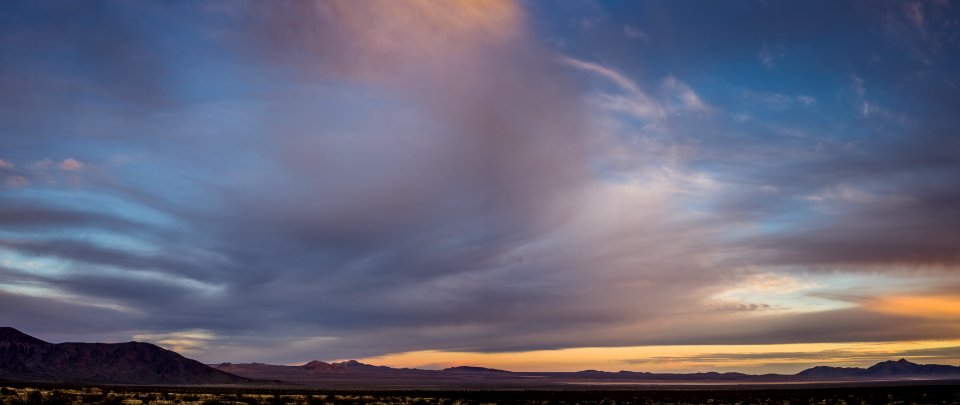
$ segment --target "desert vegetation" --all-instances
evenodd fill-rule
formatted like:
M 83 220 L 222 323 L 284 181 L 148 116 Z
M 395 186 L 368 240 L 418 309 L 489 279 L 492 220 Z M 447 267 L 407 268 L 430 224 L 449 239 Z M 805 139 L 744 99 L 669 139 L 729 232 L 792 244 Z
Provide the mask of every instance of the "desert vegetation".
M 46 384 L 42 386 L 17 385 L 13 386 L 0 386 L 0 404 L 5 405 L 315 405 L 338 404 L 431 404 L 439 405 L 470 404 L 670 404 L 746 405 L 750 404 L 777 405 L 815 404 L 820 405 L 846 405 L 885 404 L 894 405 L 921 404 L 960 405 L 960 387 L 948 385 L 883 387 L 783 389 L 648 390 L 622 390 L 604 391 L 582 390 L 448 391 L 415 390 L 315 391 L 304 389 L 274 389 L 211 387 L 124 387 L 60 386 Z

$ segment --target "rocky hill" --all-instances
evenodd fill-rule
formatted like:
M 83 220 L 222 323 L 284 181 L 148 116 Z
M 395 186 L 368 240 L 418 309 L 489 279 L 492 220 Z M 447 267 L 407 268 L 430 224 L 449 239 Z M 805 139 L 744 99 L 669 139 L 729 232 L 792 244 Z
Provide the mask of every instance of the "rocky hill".
M 10 327 L 0 327 L 0 379 L 26 381 L 83 382 L 91 383 L 204 385 L 213 384 L 243 384 L 252 382 L 247 379 L 222 371 L 149 343 L 133 342 L 108 344 L 102 343 L 68 343 L 52 344 L 30 336 Z

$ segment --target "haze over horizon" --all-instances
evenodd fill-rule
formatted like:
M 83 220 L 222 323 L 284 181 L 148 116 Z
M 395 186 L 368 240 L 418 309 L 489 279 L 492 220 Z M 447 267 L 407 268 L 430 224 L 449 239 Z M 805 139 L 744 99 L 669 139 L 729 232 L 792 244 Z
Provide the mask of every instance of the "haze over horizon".
M 814 365 L 861 366 L 903 357 L 918 363 L 960 364 L 960 4 L 949 1 L 578 1 L 212 1 L 11 1 L 0 4 L 0 322 L 47 341 L 149 341 L 204 362 L 257 362 L 285 364 L 352 359 L 397 367 L 481 366 L 519 371 L 584 370 L 795 372 Z

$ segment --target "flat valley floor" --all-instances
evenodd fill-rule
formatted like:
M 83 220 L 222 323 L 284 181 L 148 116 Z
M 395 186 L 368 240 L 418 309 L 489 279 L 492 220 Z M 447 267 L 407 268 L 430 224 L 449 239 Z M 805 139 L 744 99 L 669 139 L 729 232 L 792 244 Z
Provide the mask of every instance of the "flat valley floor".
M 354 390 L 260 387 L 187 387 L 78 385 L 42 383 L 0 383 L 0 404 L 7 405 L 310 405 L 337 404 L 640 404 L 704 404 L 723 405 L 773 404 L 780 405 L 813 404 L 833 404 L 852 405 L 861 404 L 960 404 L 960 384 L 955 382 L 932 385 L 901 385 L 897 386 L 777 388 L 763 387 L 750 388 L 712 387 L 683 388 L 617 389 L 526 390 L 422 390 L 372 389 Z

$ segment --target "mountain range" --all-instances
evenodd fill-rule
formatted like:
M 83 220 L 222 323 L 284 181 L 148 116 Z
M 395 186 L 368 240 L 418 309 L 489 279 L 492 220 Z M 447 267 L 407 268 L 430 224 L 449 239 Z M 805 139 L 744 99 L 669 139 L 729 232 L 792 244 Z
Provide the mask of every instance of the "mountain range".
M 851 377 L 880 379 L 904 377 L 916 378 L 927 377 L 960 377 L 960 367 L 945 365 L 928 364 L 924 365 L 911 362 L 901 358 L 896 361 L 885 361 L 874 365 L 866 369 L 862 368 L 840 367 L 818 366 L 798 372 L 797 376 L 804 377 L 822 378 Z
M 784 384 L 818 382 L 854 382 L 905 380 L 960 380 L 960 366 L 915 364 L 904 359 L 882 362 L 867 368 L 817 366 L 792 375 L 703 372 L 699 373 L 656 373 L 629 371 L 612 372 L 592 370 L 573 372 L 518 372 L 471 366 L 461 366 L 438 370 L 430 370 L 369 365 L 354 360 L 330 363 L 316 360 L 302 365 L 275 365 L 256 363 L 206 365 L 149 343 L 133 342 L 109 344 L 99 343 L 48 343 L 8 327 L 0 327 L 0 380 L 113 384 L 162 385 L 299 385 L 315 387 L 454 387 L 511 387 L 515 388 L 563 384 L 733 384 Z
M 561 384 L 594 385 L 625 384 L 650 385 L 697 385 L 831 383 L 848 383 L 917 380 L 960 380 L 960 367 L 940 365 L 921 365 L 901 359 L 896 361 L 884 361 L 868 368 L 854 368 L 817 366 L 792 375 L 776 374 L 755 375 L 735 372 L 657 373 L 630 371 L 613 372 L 592 370 L 573 372 L 515 372 L 481 367 L 463 366 L 434 370 L 395 368 L 365 364 L 354 360 L 332 363 L 313 361 L 306 364 L 289 366 L 254 363 L 239 364 L 225 363 L 211 365 L 220 370 L 256 380 L 279 380 L 301 385 L 329 387 L 358 387 L 367 385 L 386 386 L 444 386 L 522 388 Z
M 133 342 L 109 344 L 99 343 L 66 343 L 52 344 L 25 334 L 11 327 L 0 327 L 0 379 L 24 381 L 142 384 L 194 385 L 199 384 L 251 384 L 251 380 L 218 370 L 174 352 L 149 343 Z

